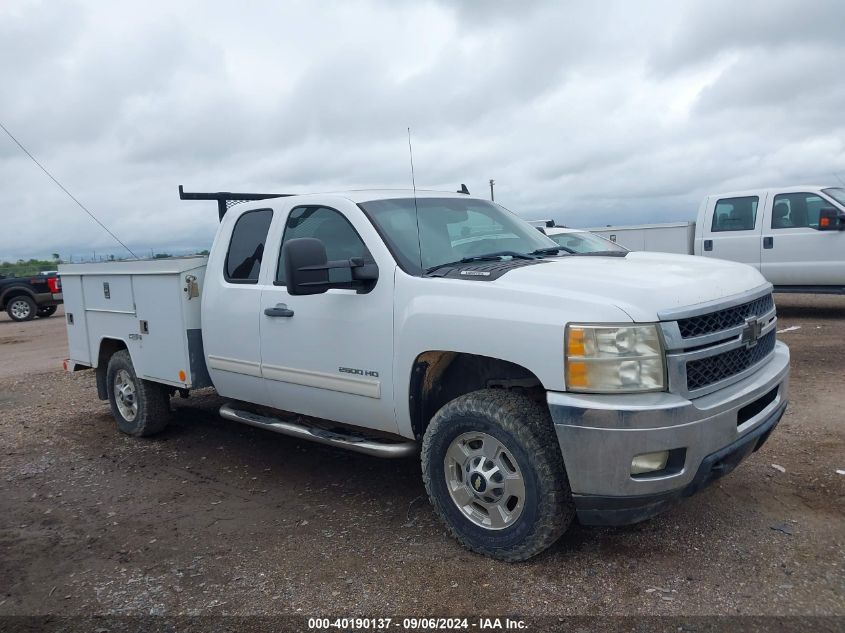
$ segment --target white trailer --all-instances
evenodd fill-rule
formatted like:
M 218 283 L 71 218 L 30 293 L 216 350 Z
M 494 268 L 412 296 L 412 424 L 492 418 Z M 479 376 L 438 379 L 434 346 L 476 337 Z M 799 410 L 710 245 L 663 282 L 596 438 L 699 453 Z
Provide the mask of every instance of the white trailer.
M 661 252 L 681 254 L 692 254 L 695 236 L 695 222 L 678 222 L 676 223 L 648 224 L 639 225 L 604 227 L 585 229 L 591 232 L 631 250 Z

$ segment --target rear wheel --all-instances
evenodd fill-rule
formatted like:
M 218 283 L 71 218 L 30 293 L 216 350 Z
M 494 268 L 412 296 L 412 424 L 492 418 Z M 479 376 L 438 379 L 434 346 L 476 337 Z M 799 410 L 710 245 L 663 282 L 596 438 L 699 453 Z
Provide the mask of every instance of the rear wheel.
M 159 384 L 138 378 L 136 374 L 128 351 L 122 350 L 112 355 L 107 368 L 107 388 L 112 412 L 119 428 L 122 432 L 135 436 L 149 436 L 160 432 L 166 427 L 170 417 L 169 394 L 166 388 Z
M 425 433 L 422 450 L 422 464 L 424 481 L 433 506 L 454 537 L 468 549 L 502 560 L 511 561 L 525 560 L 545 550 L 561 536 L 574 518 L 574 506 L 557 438 L 547 409 L 528 397 L 508 391 L 487 389 L 467 394 L 448 403 L 436 414 Z
M 18 322 L 31 320 L 35 317 L 37 310 L 37 306 L 34 300 L 30 297 L 26 295 L 23 295 L 10 298 L 6 309 L 8 314 L 11 319 Z
M 57 306 L 43 306 L 39 308 L 38 307 L 37 316 L 41 318 L 46 318 L 52 316 L 57 310 Z

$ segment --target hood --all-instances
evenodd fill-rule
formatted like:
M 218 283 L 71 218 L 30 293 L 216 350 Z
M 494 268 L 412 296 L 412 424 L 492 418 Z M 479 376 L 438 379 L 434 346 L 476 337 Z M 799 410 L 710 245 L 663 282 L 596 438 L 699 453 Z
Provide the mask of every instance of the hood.
M 658 312 L 673 308 L 686 307 L 726 298 L 757 288 L 767 283 L 758 270 L 745 264 L 695 256 L 645 252 L 629 252 L 626 257 L 571 256 L 549 259 L 548 263 L 514 269 L 492 283 L 501 286 L 565 298 L 577 295 L 579 300 L 600 303 L 611 302 L 638 322 L 656 321 Z

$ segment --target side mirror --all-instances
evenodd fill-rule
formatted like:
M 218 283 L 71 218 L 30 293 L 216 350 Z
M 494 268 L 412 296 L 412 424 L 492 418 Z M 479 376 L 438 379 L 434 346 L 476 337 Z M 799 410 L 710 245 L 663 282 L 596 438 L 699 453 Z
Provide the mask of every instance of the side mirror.
M 833 208 L 822 208 L 820 210 L 818 230 L 826 231 L 841 230 L 845 230 L 845 212 L 841 212 Z
M 361 258 L 354 258 L 343 260 L 328 261 L 325 246 L 321 240 L 314 238 L 296 238 L 285 242 L 281 252 L 286 272 L 288 293 L 292 295 L 310 295 L 323 293 L 332 288 L 355 288 L 360 293 L 367 292 L 373 288 L 378 278 L 378 266 L 373 262 L 367 262 Z M 350 281 L 330 282 L 329 277 L 329 269 L 350 269 Z
M 329 286 L 329 276 L 327 264 L 327 256 L 325 246 L 320 240 L 312 238 L 295 238 L 284 243 L 282 250 L 282 257 L 285 268 L 288 292 L 292 295 L 308 295 L 325 293 Z

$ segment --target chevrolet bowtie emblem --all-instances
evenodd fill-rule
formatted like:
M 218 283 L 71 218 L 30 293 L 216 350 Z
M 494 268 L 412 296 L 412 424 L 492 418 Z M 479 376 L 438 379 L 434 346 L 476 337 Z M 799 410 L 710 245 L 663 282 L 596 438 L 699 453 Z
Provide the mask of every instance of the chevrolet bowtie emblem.
M 757 344 L 762 332 L 763 324 L 757 317 L 750 317 L 745 320 L 745 326 L 742 331 L 741 340 L 745 345 L 748 350 Z

